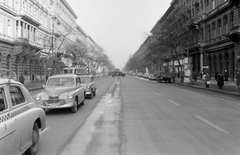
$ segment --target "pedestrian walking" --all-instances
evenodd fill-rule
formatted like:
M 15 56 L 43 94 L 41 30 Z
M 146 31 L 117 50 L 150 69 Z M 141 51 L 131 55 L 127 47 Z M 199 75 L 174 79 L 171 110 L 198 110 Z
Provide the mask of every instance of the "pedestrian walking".
M 218 76 L 218 72 L 216 72 L 215 75 L 215 79 L 217 82 Z
M 237 70 L 237 74 L 235 78 L 236 78 L 236 89 L 239 89 L 240 83 L 240 72 L 238 71 Z
M 201 75 L 202 79 L 202 85 L 204 85 L 206 80 L 206 73 L 202 73 L 202 77 Z
M 196 83 L 197 79 L 197 72 L 193 72 L 193 79 Z
M 46 82 L 48 79 L 48 73 L 46 76 Z
M 229 75 L 227 70 L 225 70 L 224 75 L 224 79 L 227 83 Z
M 34 82 L 35 78 L 35 76 L 33 72 L 32 74 L 32 82 Z
M 207 73 L 205 73 L 205 82 L 206 88 L 209 88 L 210 82 L 209 74 Z
M 19 82 L 22 82 L 20 83 L 24 84 L 24 80 L 25 80 L 23 75 L 22 73 L 19 77 Z
M 222 88 L 224 84 L 224 79 L 223 74 L 219 73 L 218 76 L 217 80 L 217 84 L 219 89 L 223 89 Z

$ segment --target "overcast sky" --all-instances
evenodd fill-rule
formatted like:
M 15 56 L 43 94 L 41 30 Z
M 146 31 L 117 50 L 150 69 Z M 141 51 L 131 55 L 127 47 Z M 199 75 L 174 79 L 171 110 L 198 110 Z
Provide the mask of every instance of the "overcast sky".
M 87 34 L 91 36 L 96 43 L 102 47 L 109 57 L 113 63 L 117 68 L 122 69 L 125 65 L 129 57 L 133 55 L 137 51 L 148 35 L 155 24 L 167 10 L 172 0 L 67 0 L 68 3 L 77 15 L 78 17 L 77 22 Z

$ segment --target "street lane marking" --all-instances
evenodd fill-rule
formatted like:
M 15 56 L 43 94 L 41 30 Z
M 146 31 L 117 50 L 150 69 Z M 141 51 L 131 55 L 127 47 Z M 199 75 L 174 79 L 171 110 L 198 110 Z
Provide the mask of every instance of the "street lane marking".
M 162 96 L 162 95 L 156 92 L 155 92 L 157 95 Z
M 179 104 L 171 100 L 167 100 L 177 106 L 181 106 Z
M 206 123 L 216 129 L 222 132 L 227 133 L 228 133 L 228 132 L 217 126 L 208 121 L 201 117 L 197 115 L 195 115 L 195 117 Z
M 42 132 L 39 133 L 42 134 L 48 130 L 49 128 L 50 130 L 50 127 L 46 127 Z

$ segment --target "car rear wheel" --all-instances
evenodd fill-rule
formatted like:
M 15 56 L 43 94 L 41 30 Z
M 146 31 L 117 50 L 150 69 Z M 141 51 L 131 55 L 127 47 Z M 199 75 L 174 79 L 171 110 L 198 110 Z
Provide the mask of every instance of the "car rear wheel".
M 93 96 L 96 96 L 96 88 L 94 92 L 93 91 Z
M 39 133 L 39 127 L 37 123 L 35 122 L 33 127 L 32 134 L 32 144 L 28 149 L 25 154 L 28 155 L 34 155 L 38 152 L 39 146 L 39 136 L 40 138 Z
M 71 112 L 74 113 L 78 112 L 77 111 L 77 105 L 78 107 L 77 99 L 75 99 L 73 107 L 71 108 Z

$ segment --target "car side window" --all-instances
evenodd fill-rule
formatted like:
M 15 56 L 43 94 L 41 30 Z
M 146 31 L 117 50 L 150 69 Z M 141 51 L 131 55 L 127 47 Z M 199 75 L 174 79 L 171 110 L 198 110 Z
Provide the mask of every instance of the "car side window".
M 25 99 L 22 92 L 20 88 L 15 86 L 10 86 L 9 88 L 11 99 L 13 106 L 18 105 L 25 102 Z
M 5 110 L 6 108 L 7 110 L 7 104 L 5 98 L 6 100 L 4 91 L 1 87 L 0 92 L 0 112 Z

